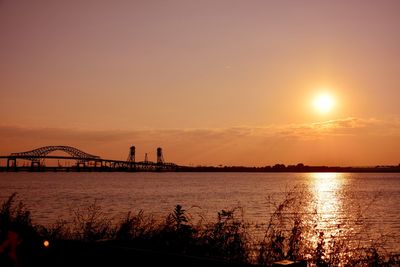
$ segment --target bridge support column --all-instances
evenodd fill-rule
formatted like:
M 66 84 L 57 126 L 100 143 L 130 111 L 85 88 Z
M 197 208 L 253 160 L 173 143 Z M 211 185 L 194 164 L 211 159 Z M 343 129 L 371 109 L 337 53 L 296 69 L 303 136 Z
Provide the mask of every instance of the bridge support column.
M 15 170 L 17 166 L 17 163 L 16 158 L 7 158 L 7 170 L 11 169 L 10 168 L 10 167 L 14 167 Z
M 129 162 L 129 170 L 131 171 L 136 170 L 136 164 L 133 162 Z
M 83 167 L 87 166 L 86 165 L 85 162 L 77 162 L 77 166 L 78 168 Z
M 36 167 L 39 169 L 40 167 L 40 161 L 31 161 L 31 167 L 32 169 Z
M 103 168 L 103 161 L 100 161 L 96 160 L 95 162 L 94 160 L 94 167 L 96 168 L 101 167 L 99 168 Z

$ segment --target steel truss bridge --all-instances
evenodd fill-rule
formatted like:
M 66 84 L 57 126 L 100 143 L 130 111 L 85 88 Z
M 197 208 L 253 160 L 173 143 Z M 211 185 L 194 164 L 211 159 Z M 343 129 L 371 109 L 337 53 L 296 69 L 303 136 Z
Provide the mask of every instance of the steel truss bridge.
M 157 148 L 157 161 L 155 162 L 149 161 L 146 154 L 144 161 L 138 162 L 135 161 L 135 147 L 131 146 L 127 161 L 120 160 L 104 159 L 98 156 L 90 154 L 73 147 L 67 146 L 45 146 L 30 151 L 14 153 L 7 156 L 0 156 L 0 159 L 7 159 L 6 171 L 14 171 L 18 169 L 17 160 L 21 160 L 30 161 L 30 170 L 45 170 L 45 159 L 70 160 L 75 160 L 77 164 L 69 168 L 81 169 L 100 170 L 142 171 L 176 170 L 179 166 L 173 163 L 169 163 L 165 162 L 163 156 L 161 148 Z M 62 156 L 48 155 L 56 151 L 60 151 L 65 153 L 68 155 Z M 59 166 L 59 169 L 66 168 Z

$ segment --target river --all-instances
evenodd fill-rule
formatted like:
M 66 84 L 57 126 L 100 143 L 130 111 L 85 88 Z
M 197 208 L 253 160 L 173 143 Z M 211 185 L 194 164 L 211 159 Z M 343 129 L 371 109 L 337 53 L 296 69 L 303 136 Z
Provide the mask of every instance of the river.
M 50 225 L 61 218 L 68 220 L 72 215 L 72 211 L 96 202 L 106 215 L 117 220 L 126 215 L 128 211 L 137 212 L 141 210 L 160 218 L 172 211 L 177 204 L 181 205 L 195 218 L 203 218 L 207 221 L 215 221 L 219 210 L 241 207 L 244 219 L 256 225 L 265 225 L 275 209 L 274 203 L 279 204 L 290 191 L 306 191 L 313 201 L 308 210 L 316 216 L 315 221 L 319 229 L 330 231 L 342 227 L 350 229 L 361 222 L 370 233 L 368 238 L 389 237 L 386 243 L 390 249 L 400 252 L 398 233 L 400 232 L 400 173 L 182 173 L 176 172 L 154 173 L 104 173 L 100 172 L 84 173 L 67 173 L 55 172 L 35 173 L 19 172 L 17 173 L 0 173 L 0 202 L 6 200 L 13 192 L 17 192 L 18 200 L 22 200 L 31 212 L 34 223 Z

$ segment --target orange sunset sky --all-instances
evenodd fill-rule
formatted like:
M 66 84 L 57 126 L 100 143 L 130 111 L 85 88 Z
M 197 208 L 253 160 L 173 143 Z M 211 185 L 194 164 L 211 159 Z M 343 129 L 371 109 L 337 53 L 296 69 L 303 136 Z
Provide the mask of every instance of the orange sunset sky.
M 301 1 L 237 1 L 233 0 L 207 1 L 106 1 L 0 0 L 0 155 L 24 151 L 47 145 L 70 145 L 104 158 L 127 159 L 129 145 L 135 145 L 139 161 L 147 151 L 151 160 L 155 160 L 155 148 L 163 147 L 165 160 L 184 165 L 234 165 L 261 166 L 279 163 L 290 164 L 363 166 L 400 163 L 400 1 Z M 329 95 L 330 107 L 325 111 L 326 103 L 318 108 L 315 99 L 322 94 Z

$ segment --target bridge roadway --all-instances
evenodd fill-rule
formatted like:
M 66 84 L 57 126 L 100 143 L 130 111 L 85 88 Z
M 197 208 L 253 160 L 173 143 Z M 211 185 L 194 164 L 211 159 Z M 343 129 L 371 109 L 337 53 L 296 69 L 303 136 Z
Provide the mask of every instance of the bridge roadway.
M 45 146 L 29 151 L 13 153 L 7 156 L 0 156 L 0 159 L 7 159 L 6 171 L 12 171 L 18 169 L 17 159 L 31 161 L 31 166 L 30 170 L 45 170 L 47 167 L 43 163 L 44 159 L 75 160 L 77 165 L 72 168 L 90 168 L 96 170 L 100 167 L 100 169 L 129 170 L 176 170 L 179 166 L 173 163 L 166 163 L 163 157 L 161 148 L 157 148 L 157 162 L 152 162 L 147 160 L 147 153 L 145 161 L 139 162 L 135 162 L 135 147 L 131 146 L 129 156 L 127 161 L 120 160 L 102 159 L 101 157 L 90 154 L 73 147 L 67 146 Z M 69 154 L 65 156 L 53 156 L 48 154 L 56 151 L 61 151 Z M 60 165 L 59 169 L 63 167 Z
M 28 156 L 0 156 L 0 159 L 5 159 L 10 160 L 15 162 L 18 159 L 27 160 L 33 163 L 39 163 L 36 167 L 41 167 L 39 162 L 42 160 L 48 159 L 69 160 L 73 160 L 77 161 L 77 167 L 87 167 L 91 161 L 94 165 L 89 167 L 100 168 L 126 169 L 139 170 L 160 170 L 158 169 L 167 170 L 176 170 L 179 166 L 173 163 L 158 163 L 149 161 L 135 162 L 97 158 L 92 158 L 82 157 L 84 158 L 69 156 L 54 156 L 50 155 L 42 156 L 34 156 L 30 155 Z M 9 166 L 7 163 L 7 170 L 12 170 L 16 168 L 16 166 Z M 31 165 L 34 167 L 34 164 Z

